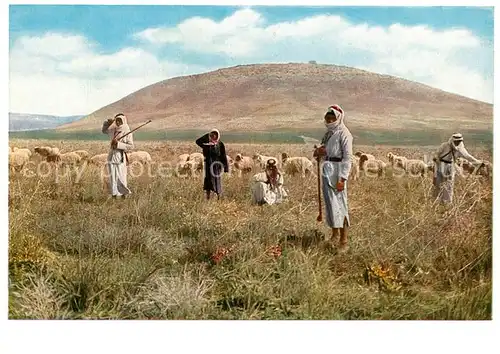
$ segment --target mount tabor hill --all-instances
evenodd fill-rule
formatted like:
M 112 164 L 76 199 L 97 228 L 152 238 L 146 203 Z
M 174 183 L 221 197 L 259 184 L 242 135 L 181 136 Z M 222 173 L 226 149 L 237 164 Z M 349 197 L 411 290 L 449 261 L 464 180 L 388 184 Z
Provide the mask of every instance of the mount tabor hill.
M 339 103 L 346 111 L 346 123 L 350 129 L 383 130 L 487 130 L 493 128 L 493 105 L 450 93 L 411 81 L 352 68 L 329 65 L 291 64 L 263 64 L 238 66 L 201 74 L 174 78 L 148 86 L 104 107 L 81 119 L 56 128 L 63 131 L 78 130 L 99 130 L 104 120 L 120 112 L 126 113 L 132 128 L 151 118 L 152 122 L 144 130 L 195 130 L 217 128 L 223 131 L 237 131 L 294 130 L 323 128 L 323 115 L 329 105 Z

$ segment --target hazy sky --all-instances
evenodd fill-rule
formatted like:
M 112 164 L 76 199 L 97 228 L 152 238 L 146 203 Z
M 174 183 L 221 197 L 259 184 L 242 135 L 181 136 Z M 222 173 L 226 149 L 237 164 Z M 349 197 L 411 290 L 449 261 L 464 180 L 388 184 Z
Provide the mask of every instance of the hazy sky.
M 274 62 L 304 62 L 315 60 L 319 63 L 345 65 L 405 78 L 486 102 L 493 103 L 493 8 L 451 7 L 414 8 L 396 7 L 257 7 L 188 6 L 10 5 L 10 112 L 64 115 L 88 114 L 145 86 L 172 77 L 209 71 L 224 67 L 242 64 Z

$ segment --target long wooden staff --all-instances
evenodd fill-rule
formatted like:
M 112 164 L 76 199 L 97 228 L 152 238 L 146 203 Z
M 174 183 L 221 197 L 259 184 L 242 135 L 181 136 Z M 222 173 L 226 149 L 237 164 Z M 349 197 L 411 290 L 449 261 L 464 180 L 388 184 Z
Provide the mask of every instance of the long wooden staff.
M 316 158 L 317 162 L 317 189 L 318 197 L 317 195 L 318 201 L 318 206 L 319 210 L 318 211 L 319 213 L 317 217 L 317 221 L 320 222 L 322 221 L 322 212 L 321 193 L 321 189 L 320 170 L 320 158 L 319 154 Z M 317 147 L 315 144 L 314 148 L 317 149 Z
M 132 133 L 142 127 L 152 122 L 152 120 L 148 120 L 148 121 L 137 127 L 125 134 L 117 139 L 117 140 L 121 140 L 122 139 L 128 135 Z

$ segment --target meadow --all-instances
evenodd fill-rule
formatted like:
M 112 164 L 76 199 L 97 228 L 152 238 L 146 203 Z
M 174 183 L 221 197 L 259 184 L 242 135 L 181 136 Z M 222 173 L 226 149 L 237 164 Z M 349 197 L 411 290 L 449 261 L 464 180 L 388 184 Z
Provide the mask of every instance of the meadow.
M 9 175 L 9 319 L 295 319 L 356 320 L 491 320 L 492 290 L 492 180 L 467 175 L 457 179 L 454 205 L 447 207 L 436 204 L 431 197 L 432 178 L 396 177 L 390 173 L 380 178 L 365 176 L 348 184 L 351 225 L 349 232 L 350 251 L 338 255 L 324 239 L 331 235 L 325 225 L 316 221 L 318 210 L 316 177 L 284 177 L 290 200 L 280 205 L 259 207 L 250 204 L 249 176 L 223 175 L 224 196 L 220 201 L 204 199 L 201 174 L 195 178 L 178 178 L 169 173 L 179 154 L 199 151 L 193 142 L 136 141 L 136 149 L 149 151 L 155 163 L 141 174 L 132 168 L 128 181 L 134 195 L 124 200 L 112 200 L 103 185 L 100 168 L 84 165 L 75 173 L 37 170 L 38 158 L 34 157 L 26 172 Z M 250 156 L 257 152 L 276 156 L 286 151 L 291 156 L 311 156 L 311 147 L 298 144 L 249 144 L 227 143 L 228 153 L 233 157 L 239 152 Z M 10 146 L 33 148 L 38 145 L 55 145 L 65 151 L 85 149 L 94 154 L 107 152 L 108 143 L 102 141 L 11 139 Z M 420 159 L 431 147 L 408 146 L 400 147 L 355 145 L 355 150 L 363 150 L 384 159 L 389 150 Z M 491 149 L 469 148 L 475 156 L 492 161 Z

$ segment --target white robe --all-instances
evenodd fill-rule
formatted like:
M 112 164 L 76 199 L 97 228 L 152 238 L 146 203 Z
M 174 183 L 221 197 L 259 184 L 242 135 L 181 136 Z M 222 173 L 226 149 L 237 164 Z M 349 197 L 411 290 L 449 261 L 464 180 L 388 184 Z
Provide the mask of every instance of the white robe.
M 348 209 L 348 197 L 347 193 L 348 179 L 352 165 L 352 152 L 353 138 L 347 127 L 343 124 L 340 124 L 330 132 L 331 136 L 325 141 L 328 133 L 324 136 L 323 143 L 326 149 L 326 157 L 342 158 L 342 161 L 338 162 L 323 161 L 322 172 L 321 179 L 322 177 L 323 197 L 325 204 L 326 224 L 331 228 L 344 228 L 344 221 L 347 221 L 347 226 L 350 226 L 350 221 Z M 344 179 L 344 188 L 342 192 L 337 191 L 337 183 L 341 177 Z
M 252 194 L 252 204 L 263 204 L 267 203 L 269 205 L 278 204 L 283 202 L 288 196 L 287 192 L 283 186 L 284 182 L 283 174 L 279 174 L 277 185 L 274 189 L 269 182 L 268 184 L 268 177 L 265 171 L 255 174 L 252 178 L 251 192 Z
M 118 197 L 123 195 L 127 195 L 132 193 L 127 185 L 127 168 L 125 152 L 134 149 L 133 134 L 129 134 L 118 142 L 116 149 L 110 148 L 108 155 L 107 162 L 108 171 L 110 179 L 111 194 Z M 114 125 L 110 125 L 107 120 L 103 123 L 102 132 L 110 137 L 111 141 L 115 136 L 118 138 L 129 132 L 130 130 L 125 117 L 122 117 L 123 123 L 119 128 Z
M 451 203 L 453 200 L 454 185 L 456 173 L 455 161 L 458 157 L 462 157 L 472 163 L 480 163 L 480 161 L 471 155 L 466 149 L 462 141 L 454 150 L 451 145 L 452 144 L 451 139 L 449 141 L 442 144 L 435 153 L 433 157 L 435 161 L 435 171 L 433 183 L 434 187 L 433 194 L 434 198 L 439 198 L 440 202 L 447 203 Z M 451 163 L 442 162 L 441 159 L 447 161 L 451 161 Z

